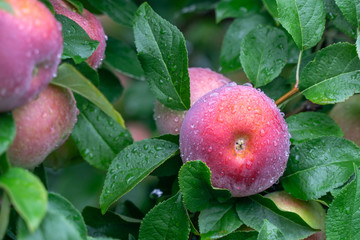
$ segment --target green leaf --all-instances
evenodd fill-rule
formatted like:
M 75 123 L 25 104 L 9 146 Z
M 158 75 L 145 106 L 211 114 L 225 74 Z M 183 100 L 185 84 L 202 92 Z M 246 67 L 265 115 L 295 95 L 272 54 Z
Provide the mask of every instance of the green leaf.
M 113 104 L 120 98 L 122 94 L 124 89 L 121 83 L 116 75 L 112 72 L 104 68 L 102 68 L 98 70 L 100 80 L 99 89 L 109 101 Z
M 164 140 L 152 139 L 148 139 L 136 142 L 133 144 L 127 147 L 118 154 L 112 162 L 108 170 L 102 192 L 100 198 L 100 205 L 103 213 L 105 213 L 109 206 L 130 190 L 152 172 L 156 168 L 166 161 L 168 159 L 178 153 L 178 145 Z
M 65 0 L 69 3 L 81 14 L 83 13 L 83 9 L 84 9 L 82 2 L 78 0 Z
M 291 149 L 290 155 L 284 175 L 281 179 L 282 184 L 286 191 L 297 198 L 305 200 L 316 199 L 324 195 L 329 191 L 344 184 L 353 173 L 353 163 L 360 165 L 360 148 L 350 141 L 342 138 L 332 137 L 322 137 L 305 142 L 298 145 Z
M 72 66 L 64 62 L 58 69 L 58 76 L 52 80 L 53 84 L 63 87 L 68 88 L 84 97 L 93 103 L 103 111 L 109 116 L 119 123 L 121 126 L 125 128 L 124 121 L 122 117 L 114 108 L 111 104 L 95 86 L 86 78 Z
M 104 237 L 96 237 L 96 238 L 88 236 L 87 239 L 88 240 L 117 240 L 119 239 Z M 130 238 L 128 239 L 130 240 Z
M 242 65 L 247 76 L 256 87 L 264 86 L 270 82 L 280 74 L 282 69 L 285 65 L 287 56 L 287 39 L 285 33 L 281 30 L 277 28 L 269 26 L 259 26 L 251 31 L 246 35 L 241 43 L 240 56 L 241 65 Z
M 98 41 L 92 40 L 84 30 L 74 21 L 67 17 L 63 15 L 56 14 L 55 16 L 58 21 L 62 24 L 62 32 L 64 44 L 63 54 L 62 55 L 62 59 L 67 59 L 72 58 L 75 63 L 79 63 L 88 59 L 97 48 L 99 43 Z
M 335 0 L 325 0 L 325 7 L 328 17 L 330 21 L 335 27 L 341 31 L 345 32 L 347 34 L 352 37 L 355 37 L 356 33 L 356 26 L 353 25 L 348 22 L 338 7 L 335 2 Z
M 104 170 L 108 169 L 112 161 L 120 151 L 133 142 L 131 135 L 128 130 L 123 128 L 120 124 L 116 122 L 93 104 L 78 95 L 76 98 L 79 111 L 78 120 L 72 132 L 72 137 L 83 158 L 91 165 Z
M 234 232 L 224 237 L 218 239 L 221 240 L 239 240 L 237 239 L 246 240 L 257 240 L 258 233 L 255 231 L 244 232 L 238 231 L 239 232 Z
M 106 214 L 102 215 L 100 209 L 92 207 L 85 207 L 82 213 L 88 229 L 88 235 L 93 236 L 106 236 L 114 238 L 124 239 L 128 239 L 128 235 L 131 234 L 137 237 L 140 224 L 139 222 L 132 222 L 126 221 L 119 215 L 113 212 L 109 211 Z
M 356 44 L 356 49 L 358 57 L 360 58 L 360 33 L 358 33 L 357 36 L 355 46 Z
M 87 233 L 87 231 L 85 223 L 83 218 L 79 211 L 66 199 L 60 195 L 55 193 L 50 193 L 48 194 L 49 200 L 49 205 L 48 207 L 50 212 L 56 213 L 65 217 L 65 219 L 69 221 L 75 228 L 80 235 L 82 239 L 86 239 Z
M 221 65 L 221 72 L 228 72 L 235 71 L 241 68 L 240 57 L 240 51 L 241 43 L 243 39 L 246 35 L 249 32 L 257 26 L 261 24 L 265 24 L 269 21 L 262 15 L 253 14 L 247 15 L 241 18 L 234 20 L 229 27 L 225 35 L 221 49 L 220 59 Z
M 360 173 L 358 167 L 354 163 L 355 179 L 351 183 L 345 186 L 335 198 L 330 206 L 326 219 L 326 235 L 328 240 L 335 239 L 360 239 L 360 228 L 359 224 L 360 218 Z
M 13 141 L 15 137 L 16 133 L 16 129 L 15 122 L 13 118 L 11 113 L 0 113 L 0 156 L 6 151 Z
M 280 22 L 286 30 L 290 33 L 299 49 L 302 50 L 315 46 L 320 40 L 322 36 L 325 26 L 325 17 L 324 0 L 277 0 Z
M 259 11 L 262 6 L 261 2 L 258 0 L 241 0 L 243 1 L 235 0 L 223 0 L 219 2 L 219 3 L 216 7 L 215 14 L 216 12 L 216 23 L 220 23 L 223 19 L 228 18 L 237 17 L 241 17 L 250 12 L 255 12 Z
M 336 124 L 334 120 L 327 115 L 323 113 L 315 112 L 305 112 L 295 115 L 291 116 L 286 119 L 288 126 L 289 131 L 291 135 L 291 140 L 292 144 L 298 144 L 305 141 L 321 137 L 330 136 L 342 137 L 343 133 L 340 127 Z
M 144 72 L 141 66 L 140 62 L 138 58 L 135 50 L 131 47 L 125 44 L 119 40 L 110 37 L 107 41 L 107 45 L 105 54 L 106 56 L 104 63 L 108 65 L 127 76 L 137 79 L 141 80 L 145 80 Z
M 79 239 L 86 240 L 87 232 L 85 224 L 83 219 L 81 215 L 70 202 L 61 196 L 53 193 L 49 193 L 49 204 L 48 208 L 47 213 L 40 226 L 36 231 L 32 233 L 27 230 L 24 225 L 24 221 L 19 221 L 18 226 L 18 233 L 17 235 L 19 240 L 58 240 Z
M 311 101 L 318 104 L 330 104 L 344 101 L 355 93 L 360 93 L 360 62 L 354 45 L 347 43 L 338 43 L 328 46 L 317 53 L 315 59 L 306 66 L 302 72 L 300 78 L 300 88 L 305 97 Z
M 358 0 L 335 0 L 336 3 L 339 8 L 345 17 L 349 22 L 350 23 L 355 26 L 359 26 L 360 6 L 360 1 Z
M 77 231 L 74 226 L 63 216 L 53 212 L 48 212 L 39 228 L 33 233 L 28 232 L 24 225 L 22 221 L 19 222 L 18 227 L 18 231 L 17 236 L 19 240 L 55 240 L 82 239 Z
M 285 240 L 285 238 L 281 231 L 276 226 L 272 224 L 267 220 L 265 218 L 264 223 L 259 232 L 258 238 L 256 239 L 261 240 Z
M 0 9 L 1 9 L 11 14 L 14 14 L 13 8 L 12 7 L 9 2 L 8 2 L 4 0 L 0 0 Z
M 48 200 L 46 190 L 39 179 L 27 170 L 20 168 L 10 168 L 7 172 L 0 176 L 0 186 L 8 195 L 12 204 L 13 204 L 16 210 L 26 223 L 26 224 L 30 231 L 34 231 L 40 224 L 46 213 L 47 206 Z
M 218 201 L 223 202 L 231 198 L 231 193 L 225 189 L 213 188 L 210 181 L 211 177 L 211 173 L 210 169 L 206 165 L 206 164 L 199 160 L 195 161 L 189 161 L 184 164 L 181 168 L 179 172 L 179 182 L 180 190 L 183 196 L 184 202 L 186 206 L 189 210 L 193 212 L 200 211 L 212 205 L 210 204 Z
M 11 205 L 10 201 L 6 193 L 3 193 L 2 196 L 0 208 L 0 223 L 1 221 L 0 228 L 0 239 L 4 239 L 4 237 L 7 231 L 9 222 L 10 221 Z
M 99 76 L 97 70 L 96 70 L 90 66 L 87 62 L 82 62 L 79 64 L 73 64 L 73 61 L 70 61 L 73 66 L 86 78 L 92 82 L 92 84 L 94 84 L 97 88 L 99 85 L 99 81 L 100 83 Z
M 270 14 L 276 19 L 278 19 L 279 15 L 278 13 L 277 4 L 276 0 L 263 0 L 264 5 Z
M 150 89 L 159 101 L 168 107 L 177 110 L 187 110 L 190 106 L 190 89 L 188 69 L 188 57 L 184 38 L 181 32 L 174 26 L 155 13 L 147 3 L 143 3 L 139 8 L 134 19 L 134 28 L 135 42 L 139 58 L 145 73 L 146 78 L 150 85 Z
M 266 85 L 261 87 L 261 90 L 269 97 L 274 100 L 276 100 L 282 96 L 286 93 L 290 91 L 292 87 L 292 85 L 289 80 L 286 79 L 282 77 L 277 77 L 271 82 Z
M 135 13 L 137 9 L 137 5 L 132 1 L 134 0 L 100 0 L 102 1 L 96 0 L 86 0 L 93 6 L 102 12 L 105 13 L 116 22 L 117 22 L 126 26 L 131 27 L 132 25 L 132 20 Z
M 189 236 L 190 230 L 190 226 L 188 218 L 181 198 L 181 194 L 177 193 L 177 194 L 165 201 L 159 204 L 149 211 L 143 220 L 140 227 L 139 240 L 160 240 L 158 239 L 170 240 L 174 239 L 181 240 L 187 240 Z
M 282 233 L 286 239 L 303 239 L 316 232 L 316 231 L 311 228 L 295 213 L 282 211 L 276 207 L 275 203 L 271 200 L 263 197 L 260 195 L 256 195 L 244 198 L 240 198 L 237 204 L 236 209 L 240 219 L 248 226 L 256 230 L 256 231 L 260 231 L 263 225 L 265 219 L 278 228 Z
M 199 218 L 199 226 L 201 235 L 201 239 L 216 239 L 227 235 L 239 228 L 242 224 L 242 222 L 239 218 L 236 211 L 235 206 L 231 201 L 227 203 L 216 203 L 201 211 Z

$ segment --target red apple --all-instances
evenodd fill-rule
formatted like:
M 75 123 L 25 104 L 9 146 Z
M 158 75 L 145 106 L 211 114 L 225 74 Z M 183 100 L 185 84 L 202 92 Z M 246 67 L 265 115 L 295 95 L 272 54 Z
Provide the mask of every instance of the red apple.
M 91 13 L 85 9 L 83 9 L 83 13 L 81 14 L 75 10 L 75 8 L 69 3 L 65 1 L 61 0 L 50 0 L 54 8 L 56 13 L 63 15 L 71 19 L 84 29 L 91 39 L 99 41 L 98 49 L 87 59 L 88 64 L 94 68 L 98 68 L 102 62 L 104 58 L 106 45 L 106 36 L 103 28 L 99 20 Z
M 229 189 L 234 197 L 240 197 L 252 195 L 261 192 L 275 183 L 284 172 L 289 155 L 290 145 L 288 127 L 276 104 L 262 92 L 252 87 L 231 83 L 223 87 L 213 90 L 198 100 L 187 113 L 183 122 L 180 133 L 180 149 L 183 162 L 194 160 L 200 160 L 206 163 L 212 173 L 211 180 L 214 187 Z
M 201 97 L 207 93 L 226 84 L 232 81 L 220 74 L 210 70 L 206 68 L 189 68 L 191 101 L 191 106 Z M 154 118 L 156 122 L 157 128 L 160 134 L 172 134 L 176 135 L 179 134 L 180 128 L 186 113 L 186 111 L 176 111 L 169 108 L 165 106 L 157 101 L 155 101 Z
M 26 103 L 32 99 L 42 90 L 43 90 L 56 74 L 63 47 L 63 43 L 61 30 L 61 26 L 47 8 L 43 4 L 36 0 L 4 0 L 12 6 L 13 13 L 0 9 L 0 90 L 0 112 L 9 111 Z
M 77 120 L 78 111 L 74 97 L 70 90 L 50 85 L 39 94 L 38 98 L 13 111 L 13 115 L 16 126 L 16 135 L 14 141 L 8 150 L 8 157 L 12 165 L 28 168 L 33 168 L 42 162 L 47 156 L 67 139 Z

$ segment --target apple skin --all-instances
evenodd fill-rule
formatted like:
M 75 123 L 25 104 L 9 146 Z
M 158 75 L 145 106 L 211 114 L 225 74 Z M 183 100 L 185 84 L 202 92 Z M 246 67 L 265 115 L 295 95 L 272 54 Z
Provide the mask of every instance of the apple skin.
M 214 187 L 227 189 L 231 192 L 233 197 L 242 197 L 252 195 L 263 191 L 275 183 L 284 172 L 289 155 L 290 145 L 288 127 L 274 101 L 253 87 L 231 83 L 208 93 L 197 101 L 186 114 L 180 132 L 180 149 L 183 162 L 194 160 L 200 160 L 206 163 L 212 172 L 211 180 Z
M 77 120 L 77 116 L 79 112 L 76 106 L 76 102 L 70 90 L 51 85 L 49 85 L 39 94 L 38 98 L 14 110 L 13 115 L 16 126 L 16 135 L 14 141 L 8 150 L 7 155 L 12 165 L 31 169 L 41 163 L 49 154 L 63 143 L 67 139 L 73 128 Z
M 105 55 L 106 41 L 106 36 L 103 28 L 99 20 L 91 13 L 87 10 L 83 8 L 83 13 L 81 14 L 76 11 L 73 6 L 65 1 L 61 0 L 50 0 L 53 6 L 56 13 L 63 15 L 75 21 L 78 25 L 84 29 L 91 39 L 99 41 L 99 44 L 95 52 L 87 59 L 87 63 L 92 67 L 96 69 L 100 66 L 103 60 Z
M 58 65 L 59 65 L 63 47 L 63 42 L 61 30 L 61 26 L 56 20 L 49 10 L 43 4 L 36 0 L 4 0 L 10 4 L 13 10 L 14 14 L 5 11 L 0 8 L 0 24 L 1 28 L 0 41 L 0 112 L 4 112 L 9 111 L 26 103 L 35 97 L 40 91 L 44 89 L 56 74 Z
M 189 68 L 190 84 L 190 94 L 191 106 L 201 97 L 207 93 L 215 89 L 227 84 L 231 82 L 228 78 L 207 68 Z M 169 134 L 178 135 L 184 118 L 187 111 L 179 111 L 173 110 L 165 106 L 159 102 L 155 100 L 154 113 L 154 118 L 156 122 L 157 128 L 160 134 Z
M 306 238 L 306 240 L 319 240 L 326 239 L 325 232 L 324 234 L 325 229 L 326 213 L 324 209 L 321 204 L 316 201 L 312 200 L 308 201 L 300 200 L 295 198 L 286 192 L 284 191 L 279 191 L 277 192 L 273 192 L 265 195 L 264 197 L 271 199 L 276 205 L 280 210 L 285 211 L 292 212 L 298 214 L 308 225 L 314 229 L 322 230 Z
M 344 138 L 352 141 L 356 144 L 360 146 L 360 95 L 354 95 L 344 102 L 342 103 L 337 103 L 334 107 L 330 112 L 329 116 L 340 126 L 344 133 Z

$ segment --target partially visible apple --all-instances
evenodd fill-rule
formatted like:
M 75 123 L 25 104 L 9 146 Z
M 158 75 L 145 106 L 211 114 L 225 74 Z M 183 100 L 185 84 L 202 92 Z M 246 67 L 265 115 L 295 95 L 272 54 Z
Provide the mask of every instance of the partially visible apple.
M 8 157 L 12 165 L 28 168 L 34 168 L 44 160 L 49 154 L 63 143 L 67 139 L 73 128 L 77 120 L 78 111 L 74 97 L 71 91 L 53 85 L 49 85 L 39 94 L 38 98 L 30 102 L 25 105 L 14 110 L 13 115 L 16 126 L 16 135 L 14 141 L 8 150 Z
M 61 30 L 61 26 L 44 4 L 36 0 L 4 0 L 12 6 L 13 14 L 0 8 L 0 108 L 0 112 L 9 111 L 26 103 L 35 97 L 40 91 L 44 89 L 56 74 L 58 65 L 60 62 L 63 46 L 63 42 Z
M 144 124 L 140 122 L 133 121 L 129 121 L 131 122 L 126 123 L 126 125 L 132 136 L 134 140 L 134 142 L 139 141 L 146 139 L 151 138 L 152 134 L 150 129 Z
M 201 97 L 212 90 L 213 90 L 231 82 L 228 78 L 207 68 L 189 68 L 190 84 L 190 94 L 191 106 Z M 156 122 L 157 128 L 160 134 L 169 134 L 178 135 L 184 118 L 187 111 L 179 111 L 173 110 L 165 106 L 159 102 L 155 100 L 154 114 L 154 118 Z
M 344 133 L 344 137 L 349 140 L 353 141 L 355 143 L 360 146 L 360 95 L 354 95 L 344 102 L 342 103 L 337 103 L 331 111 L 329 115 L 333 118 L 336 123 L 340 126 Z
M 87 10 L 83 8 L 83 13 L 81 14 L 69 3 L 65 0 L 50 0 L 54 8 L 56 13 L 63 15 L 71 19 L 84 29 L 91 39 L 99 41 L 98 47 L 94 53 L 87 59 L 88 64 L 94 68 L 98 68 L 101 64 L 103 60 L 105 55 L 106 41 L 106 36 L 103 28 L 99 20 L 91 13 Z
M 199 99 L 189 110 L 186 115 L 180 130 L 180 148 L 182 161 L 200 160 L 206 163 L 212 172 L 211 180 L 214 187 L 228 189 L 234 197 L 242 197 L 252 195 L 263 191 L 273 185 L 284 172 L 289 155 L 290 148 L 289 133 L 287 125 L 275 103 L 262 92 L 252 87 L 231 83 L 214 90 Z
M 314 229 L 322 230 L 306 238 L 306 240 L 321 240 L 326 239 L 324 231 L 325 231 L 325 223 L 326 213 L 324 209 L 321 204 L 314 200 L 306 201 L 295 198 L 286 192 L 284 191 L 279 191 L 277 192 L 273 192 L 265 195 L 264 197 L 271 199 L 276 205 L 280 210 L 285 211 L 292 212 L 298 214 L 308 225 Z

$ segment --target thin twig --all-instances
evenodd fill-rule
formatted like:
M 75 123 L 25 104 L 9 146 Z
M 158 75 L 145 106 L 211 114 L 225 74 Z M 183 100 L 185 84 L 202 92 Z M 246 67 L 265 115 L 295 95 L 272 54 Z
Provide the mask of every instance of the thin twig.
M 282 103 L 295 94 L 299 92 L 299 75 L 301 62 L 303 50 L 301 50 L 299 54 L 299 56 L 296 71 L 296 82 L 294 88 L 292 89 L 284 95 L 278 99 L 275 103 L 278 105 Z

